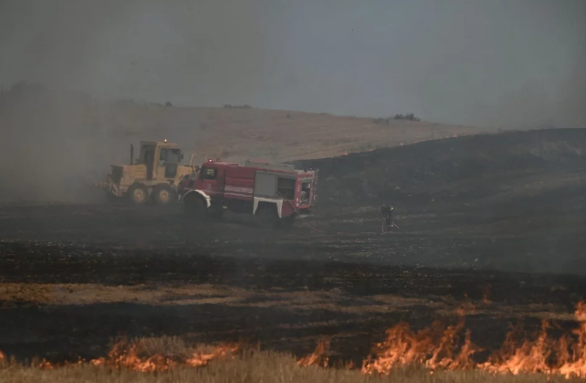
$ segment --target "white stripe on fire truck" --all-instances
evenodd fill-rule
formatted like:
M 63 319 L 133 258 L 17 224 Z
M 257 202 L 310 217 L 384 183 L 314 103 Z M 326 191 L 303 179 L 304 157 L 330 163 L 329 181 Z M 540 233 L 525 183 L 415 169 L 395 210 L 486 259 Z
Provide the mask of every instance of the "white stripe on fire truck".
M 225 195 L 241 197 L 246 197 L 248 198 L 252 196 L 249 194 L 237 193 L 227 192 L 223 194 L 225 194 Z
M 235 192 L 252 194 L 253 190 L 252 188 L 241 187 L 227 186 L 225 187 L 225 191 L 230 191 Z

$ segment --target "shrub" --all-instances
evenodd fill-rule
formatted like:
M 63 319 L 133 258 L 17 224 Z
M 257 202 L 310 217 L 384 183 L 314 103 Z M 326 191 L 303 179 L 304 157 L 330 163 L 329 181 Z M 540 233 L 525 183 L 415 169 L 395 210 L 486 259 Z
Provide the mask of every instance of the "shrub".
M 387 118 L 377 118 L 372 121 L 376 124 L 385 125 L 389 125 L 392 120 L 403 120 L 414 121 L 418 121 L 422 120 L 420 118 L 415 116 L 414 113 L 409 113 L 405 114 L 396 114 Z

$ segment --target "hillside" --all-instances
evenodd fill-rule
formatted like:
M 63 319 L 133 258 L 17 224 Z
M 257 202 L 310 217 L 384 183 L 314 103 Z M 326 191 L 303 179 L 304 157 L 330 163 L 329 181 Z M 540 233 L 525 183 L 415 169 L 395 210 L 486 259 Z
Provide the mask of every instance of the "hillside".
M 392 121 L 388 124 L 375 124 L 374 119 L 337 116 L 299 112 L 233 108 L 185 108 L 128 101 L 109 101 L 99 100 L 82 93 L 66 92 L 28 84 L 17 84 L 8 91 L 0 93 L 0 125 L 3 129 L 0 147 L 0 177 L 10 180 L 0 193 L 0 200 L 37 199 L 69 200 L 80 198 L 79 186 L 96 180 L 104 175 L 109 164 L 129 161 L 129 143 L 137 144 L 141 140 L 168 140 L 182 144 L 187 158 L 194 152 L 198 162 L 209 156 L 234 161 L 252 158 L 278 161 L 336 156 L 347 152 L 372 150 L 379 147 L 404 145 L 424 140 L 478 133 L 476 128 L 407 121 Z M 9 162 L 18 157 L 18 168 Z
M 322 179 L 321 188 L 328 191 L 327 195 L 336 203 L 358 199 L 379 198 L 402 198 L 406 196 L 449 201 L 456 199 L 467 201 L 483 198 L 493 198 L 504 193 L 524 191 L 535 194 L 548 187 L 553 187 L 552 182 L 544 182 L 534 188 L 525 183 L 528 177 L 548 175 L 551 179 L 560 177 L 564 174 L 571 174 L 578 180 L 586 166 L 586 129 L 552 129 L 524 132 L 511 132 L 496 134 L 471 136 L 424 142 L 399 148 L 388 148 L 365 153 L 357 153 L 330 159 L 307 160 L 294 162 L 301 167 L 319 168 Z
M 586 129 L 553 129 L 524 132 L 514 132 L 491 135 L 481 135 L 426 142 L 399 148 L 392 148 L 328 159 L 301 161 L 296 164 L 302 167 L 320 168 L 320 186 L 321 206 L 327 210 L 333 207 L 350 219 L 373 215 L 373 210 L 384 201 L 394 204 L 399 212 L 419 216 L 410 229 L 431 230 L 437 233 L 448 230 L 454 233 L 476 231 L 509 235 L 524 234 L 549 236 L 558 234 L 571 235 L 586 229 Z

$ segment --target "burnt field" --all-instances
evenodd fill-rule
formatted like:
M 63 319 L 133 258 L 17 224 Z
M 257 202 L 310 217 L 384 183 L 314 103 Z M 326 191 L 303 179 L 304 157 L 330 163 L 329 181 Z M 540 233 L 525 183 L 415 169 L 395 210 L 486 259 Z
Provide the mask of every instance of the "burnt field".
M 360 363 L 369 354 L 373 342 L 382 340 L 385 330 L 404 320 L 414 329 L 430 326 L 435 319 L 447 324 L 457 322 L 457 310 L 464 310 L 473 342 L 485 350 L 476 355 L 479 359 L 501 346 L 510 324 L 524 323 L 528 331 L 538 329 L 544 318 L 555 322 L 551 336 L 567 332 L 576 326 L 572 313 L 576 304 L 586 298 L 585 215 L 586 168 L 581 150 L 586 144 L 584 132 L 569 130 L 447 140 L 305 163 L 320 168 L 320 205 L 312 217 L 299 220 L 292 230 L 257 229 L 247 217 L 227 216 L 223 221 L 195 222 L 184 215 L 179 205 L 168 209 L 100 205 L 2 206 L 0 210 L 0 350 L 23 360 L 37 355 L 52 360 L 101 357 L 108 351 L 112 337 L 176 336 L 194 343 L 243 340 L 260 343 L 262 348 L 304 355 L 312 351 L 321 336 L 331 337 L 331 358 Z M 400 231 L 380 236 L 380 202 L 393 203 Z

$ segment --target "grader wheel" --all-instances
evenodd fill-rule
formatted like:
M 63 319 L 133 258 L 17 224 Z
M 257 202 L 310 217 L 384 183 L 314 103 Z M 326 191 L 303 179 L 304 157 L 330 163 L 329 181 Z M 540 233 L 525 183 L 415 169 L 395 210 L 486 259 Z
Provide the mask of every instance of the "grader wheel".
M 143 205 L 147 203 L 148 199 L 148 191 L 145 185 L 141 183 L 134 183 L 129 187 L 128 192 L 128 197 L 131 204 L 136 205 Z
M 172 202 L 176 198 L 176 194 L 174 189 L 170 185 L 166 184 L 160 184 L 154 187 L 151 197 L 156 205 L 167 205 Z

